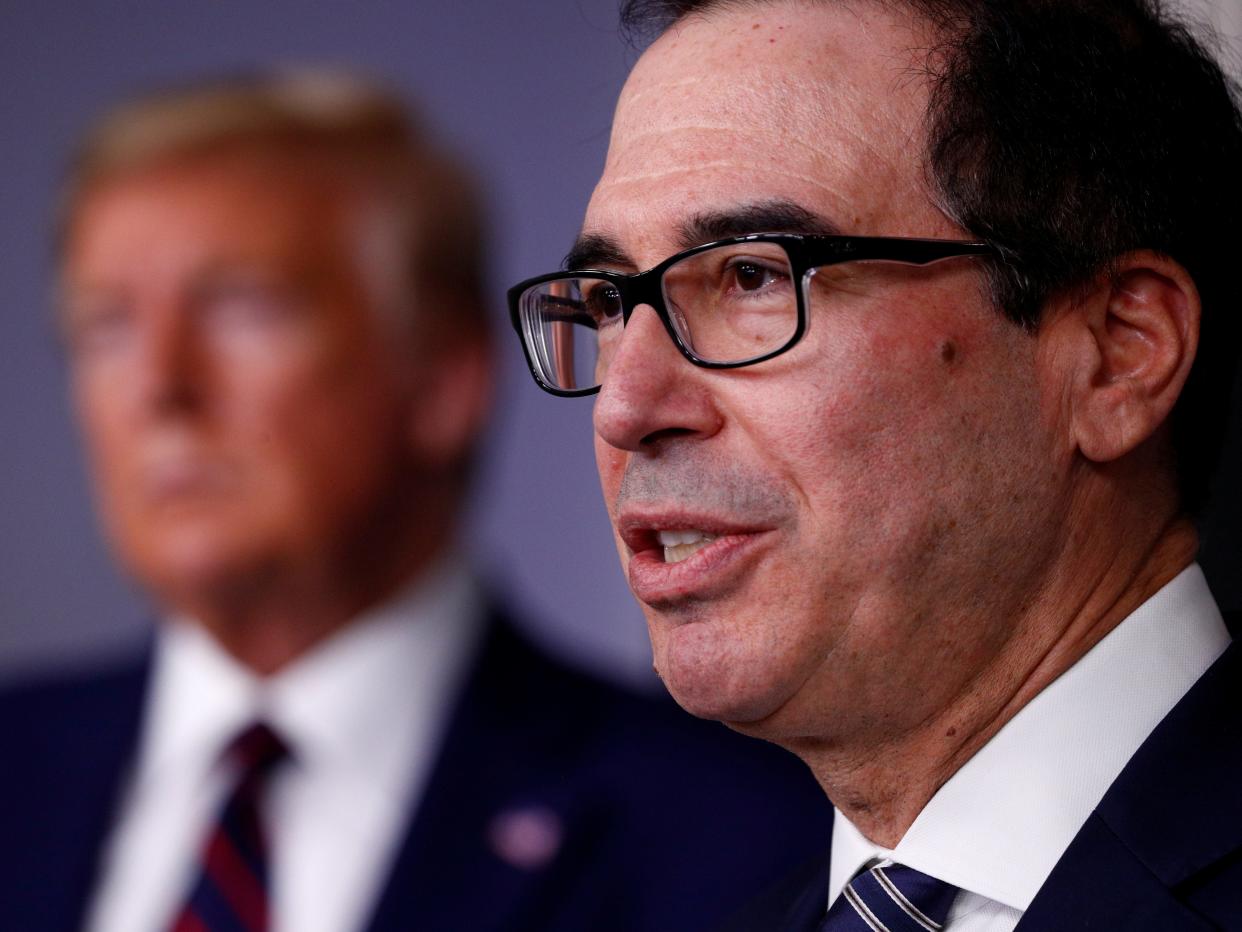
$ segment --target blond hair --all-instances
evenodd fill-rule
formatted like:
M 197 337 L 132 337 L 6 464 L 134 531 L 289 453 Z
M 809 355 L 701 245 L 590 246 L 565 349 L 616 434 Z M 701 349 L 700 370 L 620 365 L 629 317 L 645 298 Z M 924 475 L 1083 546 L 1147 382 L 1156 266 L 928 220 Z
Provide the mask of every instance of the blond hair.
M 424 314 L 446 309 L 482 330 L 485 316 L 482 212 L 476 184 L 457 156 L 433 144 L 399 96 L 369 81 L 340 71 L 303 70 L 219 79 L 163 90 L 127 101 L 104 114 L 83 139 L 72 160 L 61 198 L 57 236 L 62 245 L 85 195 L 106 182 L 186 158 L 238 149 L 325 165 L 393 215 L 401 232 L 400 260 L 406 281 L 402 286 Z M 437 300 L 425 300 L 428 287 L 438 295 Z

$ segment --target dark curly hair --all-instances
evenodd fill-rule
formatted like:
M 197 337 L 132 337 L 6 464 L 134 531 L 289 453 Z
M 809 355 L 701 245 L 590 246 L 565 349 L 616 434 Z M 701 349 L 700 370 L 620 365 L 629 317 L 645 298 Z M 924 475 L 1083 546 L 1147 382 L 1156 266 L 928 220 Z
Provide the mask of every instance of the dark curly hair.
M 1201 510 L 1224 443 L 1239 351 L 1242 277 L 1234 271 L 1242 244 L 1242 123 L 1236 89 L 1202 41 L 1165 11 L 1159 0 L 871 0 L 924 17 L 939 39 L 925 56 L 931 96 L 926 121 L 925 169 L 942 205 L 966 230 L 996 246 L 1008 260 L 990 266 L 992 293 L 999 311 L 1021 325 L 1035 328 L 1048 299 L 1110 272 L 1114 260 L 1132 250 L 1151 249 L 1181 263 L 1194 279 L 1204 302 L 1199 350 L 1191 375 L 1170 420 L 1182 506 L 1191 513 Z M 627 0 L 622 7 L 622 26 L 634 41 L 659 34 L 681 19 L 726 7 L 759 5 L 772 0 Z

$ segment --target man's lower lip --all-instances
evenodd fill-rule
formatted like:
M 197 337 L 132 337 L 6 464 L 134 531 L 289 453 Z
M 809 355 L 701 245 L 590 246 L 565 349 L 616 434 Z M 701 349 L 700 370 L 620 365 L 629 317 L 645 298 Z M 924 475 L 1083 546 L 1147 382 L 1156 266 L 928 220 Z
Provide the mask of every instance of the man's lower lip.
M 717 538 L 684 560 L 676 563 L 663 562 L 663 549 L 658 547 L 632 554 L 628 568 L 631 589 L 640 601 L 653 606 L 674 603 L 680 600 L 708 598 L 731 586 L 745 569 L 741 564 L 748 556 L 753 555 L 769 534 L 765 532 L 723 535 Z

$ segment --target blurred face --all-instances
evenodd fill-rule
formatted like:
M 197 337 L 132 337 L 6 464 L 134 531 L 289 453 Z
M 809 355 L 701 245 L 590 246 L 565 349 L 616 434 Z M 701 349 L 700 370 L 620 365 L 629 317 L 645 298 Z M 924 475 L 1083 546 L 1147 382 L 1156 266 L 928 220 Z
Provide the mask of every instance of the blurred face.
M 394 320 L 380 313 L 360 271 L 350 206 L 329 183 L 298 168 L 239 156 L 180 162 L 103 183 L 84 197 L 71 228 L 64 259 L 64 317 L 76 404 L 91 455 L 97 494 L 108 531 L 123 560 L 138 577 L 177 609 L 284 574 L 332 574 L 347 560 L 365 563 L 410 482 L 410 456 L 405 440 L 412 395 L 404 372 L 412 367 Z
M 638 307 L 626 328 L 595 406 L 596 455 L 623 565 L 648 619 L 657 671 L 687 709 L 772 737 L 883 735 L 915 726 L 981 677 L 1011 637 L 1022 599 L 1032 592 L 1056 536 L 1063 457 L 1056 453 L 1037 365 L 1038 340 L 1007 323 L 985 299 L 979 267 L 967 258 L 920 269 L 877 266 L 844 281 L 835 300 L 811 304 L 808 335 L 786 355 L 748 368 L 718 372 L 694 367 L 679 355 L 650 308 Z M 644 269 L 696 241 L 766 230 L 969 239 L 932 205 L 919 164 L 926 92 L 917 75 L 929 37 L 872 6 L 774 3 L 723 9 L 674 27 L 641 58 L 620 97 L 606 167 L 587 211 L 582 242 L 590 262 L 630 272 Z

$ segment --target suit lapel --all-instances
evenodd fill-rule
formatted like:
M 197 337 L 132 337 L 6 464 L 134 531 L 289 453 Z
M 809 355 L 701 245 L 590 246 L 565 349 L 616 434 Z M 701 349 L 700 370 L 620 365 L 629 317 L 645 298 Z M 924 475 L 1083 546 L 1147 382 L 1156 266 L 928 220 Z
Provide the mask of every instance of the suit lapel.
M 1056 867 L 1017 926 L 1018 932 L 1071 932 L 1075 930 L 1125 930 L 1129 932 L 1191 932 L 1216 928 L 1177 900 L 1169 888 L 1150 872 L 1109 828 L 1097 814 L 1093 814 Z
M 580 849 L 589 843 L 597 804 L 582 780 L 570 780 L 558 763 L 574 745 L 578 716 L 587 712 L 562 706 L 556 686 L 564 676 L 527 645 L 499 615 L 491 620 L 484 648 L 455 711 L 427 791 L 415 815 L 369 928 L 370 932 L 393 932 L 411 929 L 469 929 L 473 932 L 543 928 L 536 917 L 541 904 L 555 898 L 580 896 L 572 881 L 574 864 L 587 860 Z M 573 911 L 562 902 L 557 915 Z
M 1019 925 L 1020 932 L 1059 929 L 1195 930 L 1216 927 L 1197 911 L 1210 901 L 1199 901 L 1195 892 L 1211 888 L 1202 879 L 1229 857 L 1242 850 L 1242 795 L 1237 788 L 1242 777 L 1242 650 L 1233 644 L 1161 723 L 1127 765 L 1057 865 Z
M 115 674 L 33 692 L 17 702 L 13 711 L 24 721 L 3 721 L 7 738 L 21 746 L 0 770 L 0 799 L 4 800 L 5 845 L 0 846 L 0 895 L 6 927 L 38 929 L 42 932 L 79 929 L 97 876 L 99 855 L 110 827 L 126 767 L 135 749 L 150 666 L 149 651 L 139 662 Z

